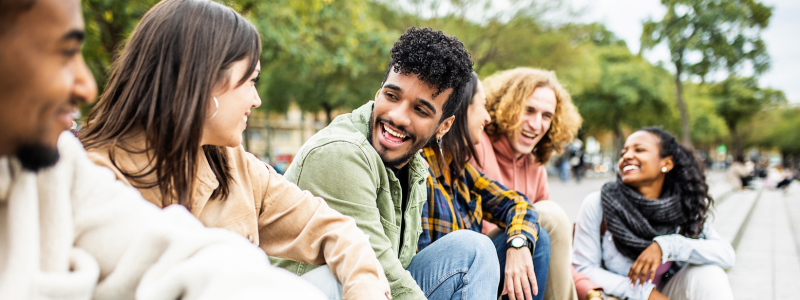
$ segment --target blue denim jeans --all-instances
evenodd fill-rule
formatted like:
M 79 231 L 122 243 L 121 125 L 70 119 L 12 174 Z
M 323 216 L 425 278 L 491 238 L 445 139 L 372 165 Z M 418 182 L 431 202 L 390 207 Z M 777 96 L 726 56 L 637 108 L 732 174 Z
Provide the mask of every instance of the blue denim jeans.
M 343 286 L 333 274 L 329 266 L 327 264 L 322 266 L 318 267 L 301 276 L 304 279 L 320 290 L 329 300 L 342 300 L 343 292 Z
M 442 237 L 415 255 L 407 269 L 425 294 L 429 300 L 458 299 L 474 299 L 479 300 L 496 299 L 500 278 L 498 257 L 490 239 L 486 236 L 470 230 L 457 230 Z
M 543 299 L 549 266 L 550 258 L 550 237 L 546 230 L 540 229 L 538 233 L 538 238 L 535 244 L 534 251 L 532 257 L 534 267 L 534 271 L 537 282 L 538 290 L 538 295 L 534 296 L 532 300 L 539 300 Z M 492 240 L 496 249 L 500 268 L 501 266 L 500 277 L 500 285 L 504 283 L 504 272 L 506 259 L 507 243 L 508 236 L 504 232 L 494 237 Z M 498 295 L 502 292 L 503 286 L 498 287 Z M 507 295 L 502 297 L 504 300 L 509 299 Z M 516 300 L 524 300 L 518 298 Z

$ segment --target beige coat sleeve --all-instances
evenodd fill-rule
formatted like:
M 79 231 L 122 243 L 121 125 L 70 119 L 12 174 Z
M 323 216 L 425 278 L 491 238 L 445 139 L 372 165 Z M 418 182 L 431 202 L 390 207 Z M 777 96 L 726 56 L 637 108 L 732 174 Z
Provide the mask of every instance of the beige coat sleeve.
M 322 294 L 305 281 L 281 269 L 271 266 L 263 252 L 240 236 L 224 229 L 206 228 L 182 206 L 171 206 L 162 210 L 144 200 L 136 190 L 118 181 L 109 169 L 95 165 L 87 156 L 79 142 L 69 133 L 64 133 L 59 140 L 60 164 L 48 172 L 54 172 L 51 177 L 41 178 L 42 190 L 48 189 L 47 196 L 55 198 L 68 197 L 69 202 L 55 200 L 48 206 L 70 203 L 60 208 L 71 212 L 69 219 L 74 226 L 58 229 L 73 233 L 75 238 L 69 244 L 75 251 L 88 253 L 95 261 L 100 276 L 91 299 L 188 299 L 325 299 Z M 49 290 L 55 292 L 56 280 L 68 279 L 71 275 L 58 273 L 39 278 L 47 281 Z M 53 222 L 50 217 L 42 223 Z M 71 296 L 60 294 L 59 298 Z M 76 284 L 72 280 L 65 284 Z
M 369 237 L 360 230 L 353 219 L 338 212 L 329 207 L 324 200 L 302 190 L 249 153 L 250 172 L 258 179 L 254 185 L 254 190 L 263 199 L 259 209 L 259 229 L 260 243 L 269 255 L 315 265 L 328 264 L 334 274 L 343 285 L 343 299 L 385 299 L 390 293 L 389 285 L 382 268 L 369 242 Z

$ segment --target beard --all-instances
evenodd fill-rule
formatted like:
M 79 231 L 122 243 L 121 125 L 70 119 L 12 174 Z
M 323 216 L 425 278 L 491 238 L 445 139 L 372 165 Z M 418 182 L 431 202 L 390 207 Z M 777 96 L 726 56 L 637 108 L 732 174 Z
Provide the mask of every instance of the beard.
M 409 162 L 417 152 L 421 149 L 433 138 L 433 134 L 429 137 L 418 139 L 416 135 L 408 133 L 403 127 L 398 127 L 390 120 L 381 118 L 381 119 L 374 118 L 374 115 L 371 115 L 368 127 L 368 133 L 369 135 L 368 142 L 378 153 L 385 165 L 397 169 Z M 405 153 L 394 159 L 388 159 L 386 152 L 383 153 L 376 148 L 374 138 L 375 125 L 380 122 L 388 124 L 405 132 L 411 140 L 412 144 L 408 152 Z
M 56 147 L 51 146 L 39 143 L 32 143 L 28 144 L 24 144 L 17 149 L 16 156 L 19 160 L 23 168 L 24 168 L 33 172 L 37 172 L 41 170 L 55 165 L 58 161 L 60 157 L 58 150 Z

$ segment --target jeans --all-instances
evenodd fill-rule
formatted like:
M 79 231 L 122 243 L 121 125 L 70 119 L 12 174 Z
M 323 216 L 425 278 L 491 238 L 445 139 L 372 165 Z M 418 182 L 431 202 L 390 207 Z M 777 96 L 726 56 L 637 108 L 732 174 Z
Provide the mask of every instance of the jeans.
M 329 266 L 327 264 L 322 266 L 318 267 L 301 276 L 301 278 L 309 282 L 320 290 L 330 300 L 342 300 L 343 286 L 333 274 Z
M 671 300 L 708 300 L 712 299 L 719 300 L 732 300 L 734 299 L 728 277 L 724 270 L 718 266 L 710 265 L 690 265 L 684 267 L 673 276 L 663 287 L 659 285 L 658 289 Z
M 472 299 L 483 300 L 496 298 L 500 278 L 498 258 L 491 240 L 486 236 L 470 230 L 457 230 L 442 237 L 415 255 L 407 268 L 421 289 L 429 300 L 452 299 Z
M 550 259 L 550 240 L 549 235 L 546 230 L 540 229 L 538 233 L 538 238 L 535 244 L 534 251 L 532 258 L 538 289 L 538 295 L 533 296 L 533 300 L 539 300 L 543 299 L 544 295 L 548 272 Z M 500 271 L 500 285 L 504 283 L 504 274 L 506 258 L 507 242 L 508 237 L 506 233 L 496 235 L 492 240 L 494 244 L 499 261 Z M 498 297 L 503 289 L 502 285 L 498 289 Z M 507 295 L 502 300 L 509 299 Z M 524 300 L 518 298 L 516 300 Z M 513 291 L 507 291 L 510 293 Z

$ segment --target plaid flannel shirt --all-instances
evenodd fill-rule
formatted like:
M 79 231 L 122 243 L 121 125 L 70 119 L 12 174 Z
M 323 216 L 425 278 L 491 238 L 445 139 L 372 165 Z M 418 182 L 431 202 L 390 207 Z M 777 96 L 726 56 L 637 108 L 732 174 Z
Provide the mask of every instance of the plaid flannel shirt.
M 470 163 L 466 164 L 464 172 L 455 183 L 457 187 L 457 197 L 453 197 L 453 189 L 450 185 L 451 179 L 449 168 L 449 163 L 440 163 L 437 151 L 429 147 L 424 147 L 422 155 L 428 162 L 430 175 L 426 181 L 428 192 L 427 200 L 422 209 L 422 232 L 418 241 L 418 252 L 448 233 L 456 230 L 465 229 L 481 232 L 483 219 L 506 229 L 507 237 L 522 234 L 535 244 L 538 237 L 539 224 L 537 222 L 537 212 L 524 194 L 509 189 L 485 176 Z

